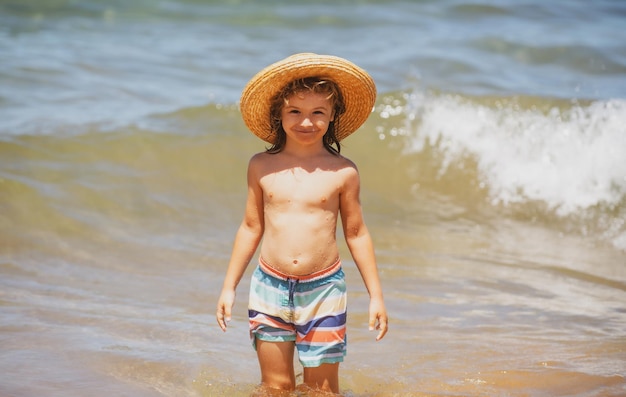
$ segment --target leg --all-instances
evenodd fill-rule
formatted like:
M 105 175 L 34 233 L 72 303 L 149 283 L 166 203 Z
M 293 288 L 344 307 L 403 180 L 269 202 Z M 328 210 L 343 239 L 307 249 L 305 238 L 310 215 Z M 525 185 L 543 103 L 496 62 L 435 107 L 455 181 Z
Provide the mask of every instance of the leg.
M 294 326 L 283 318 L 285 306 L 284 297 L 289 294 L 289 285 L 287 281 L 275 277 L 263 271 L 259 265 L 254 271 L 251 279 L 248 312 L 250 324 L 250 334 L 256 351 L 261 372 L 261 396 L 285 396 L 295 389 L 294 356 L 296 336 Z
M 322 364 L 318 367 L 304 367 L 304 384 L 313 389 L 316 389 L 337 394 L 339 393 L 339 382 L 338 375 L 339 363 L 335 363 L 331 364 Z
M 299 314 L 300 323 L 296 325 L 297 332 L 296 346 L 298 350 L 300 361 L 304 368 L 303 375 L 303 384 L 311 390 L 310 396 L 339 395 L 339 365 L 346 353 L 346 327 L 347 305 L 345 277 L 340 267 L 336 272 L 325 278 L 306 283 L 300 283 L 298 292 L 296 306 L 300 309 Z
M 261 371 L 261 381 L 263 386 L 274 389 L 288 390 L 291 391 L 295 390 L 295 375 L 293 362 L 293 358 L 295 346 L 294 342 L 274 342 L 264 341 L 256 338 L 256 349 Z

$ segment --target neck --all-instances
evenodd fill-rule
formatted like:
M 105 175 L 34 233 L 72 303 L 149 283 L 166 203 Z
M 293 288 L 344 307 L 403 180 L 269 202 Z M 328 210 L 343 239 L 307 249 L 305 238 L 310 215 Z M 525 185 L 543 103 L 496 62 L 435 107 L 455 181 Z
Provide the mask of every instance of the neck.
M 287 154 L 300 157 L 308 157 L 317 155 L 328 152 L 321 141 L 317 144 L 309 145 L 300 145 L 297 143 L 287 141 L 283 151 Z

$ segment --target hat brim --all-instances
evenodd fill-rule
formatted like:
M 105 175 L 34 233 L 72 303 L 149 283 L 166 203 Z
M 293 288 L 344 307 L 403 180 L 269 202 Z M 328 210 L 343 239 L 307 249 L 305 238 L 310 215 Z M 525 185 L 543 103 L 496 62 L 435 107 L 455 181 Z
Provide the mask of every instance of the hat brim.
M 263 69 L 252 78 L 243 90 L 240 101 L 240 108 L 243 119 L 248 128 L 261 139 L 271 144 L 275 143 L 276 133 L 272 131 L 270 120 L 270 108 L 272 98 L 290 82 L 300 78 L 317 77 L 331 80 L 337 84 L 344 99 L 346 112 L 341 115 L 335 135 L 339 141 L 356 131 L 366 120 L 372 111 L 376 98 L 376 86 L 370 75 L 364 70 L 353 63 L 337 56 L 304 53 L 296 54 L 270 65 Z

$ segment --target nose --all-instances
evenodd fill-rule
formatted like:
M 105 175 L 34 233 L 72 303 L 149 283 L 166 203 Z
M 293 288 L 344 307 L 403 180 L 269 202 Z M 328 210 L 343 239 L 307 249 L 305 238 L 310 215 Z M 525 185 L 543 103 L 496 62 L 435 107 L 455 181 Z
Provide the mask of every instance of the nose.
M 313 122 L 311 120 L 311 116 L 307 115 L 303 115 L 302 120 L 299 124 L 303 127 L 309 127 L 313 126 Z

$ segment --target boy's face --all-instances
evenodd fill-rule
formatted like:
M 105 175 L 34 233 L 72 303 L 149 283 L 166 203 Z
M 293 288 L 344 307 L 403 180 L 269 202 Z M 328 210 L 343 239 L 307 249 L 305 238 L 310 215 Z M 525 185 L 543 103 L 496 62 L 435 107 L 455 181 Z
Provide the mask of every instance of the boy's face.
M 328 129 L 329 125 L 334 119 L 333 105 L 327 94 L 304 91 L 293 94 L 288 97 L 281 111 L 282 126 L 287 136 L 287 140 L 294 140 L 303 144 L 320 143 Z

